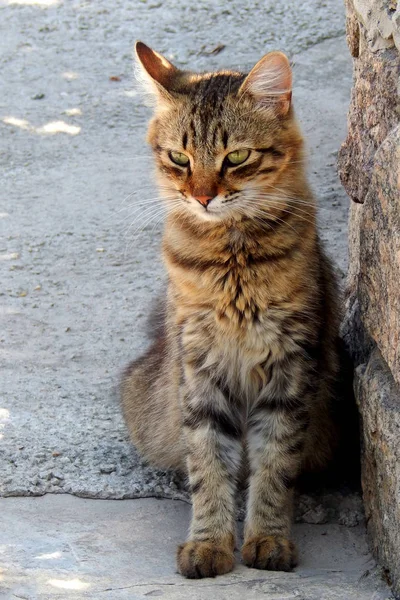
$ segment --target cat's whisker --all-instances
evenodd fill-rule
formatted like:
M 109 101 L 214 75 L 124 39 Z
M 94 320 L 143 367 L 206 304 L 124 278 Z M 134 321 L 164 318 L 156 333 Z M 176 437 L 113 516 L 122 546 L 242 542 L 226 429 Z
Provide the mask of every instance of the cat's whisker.
M 299 215 L 293 211 L 287 209 L 283 209 L 282 207 L 278 205 L 273 205 L 275 204 L 271 203 L 268 205 L 272 207 L 270 208 L 275 208 L 279 210 L 280 212 L 284 212 L 285 214 L 289 214 L 293 215 L 302 220 L 311 224 L 314 224 L 315 221 L 314 221 L 305 217 L 301 215 Z
M 301 198 L 300 199 L 295 197 L 293 198 L 287 195 L 283 189 L 273 185 L 267 182 L 265 185 L 268 187 L 278 191 L 281 194 L 286 197 L 290 198 L 294 200 L 303 200 L 307 202 L 311 202 L 314 203 L 314 200 L 312 199 L 308 201 Z
M 158 208 L 165 211 L 166 209 L 166 204 L 168 204 L 172 201 L 168 199 L 168 202 L 163 202 L 163 199 L 159 197 L 156 197 L 152 199 L 146 199 L 146 201 L 138 201 L 138 200 L 115 211 L 107 218 L 106 223 L 115 219 L 115 215 L 119 215 L 122 213 L 126 213 L 123 217 L 118 219 L 115 221 L 117 225 L 124 222 L 128 219 L 130 220 L 136 216 L 142 217 L 148 209 L 152 208 Z
M 140 233 L 142 233 L 144 229 L 150 225 L 154 220 L 160 217 L 164 219 L 164 215 L 154 214 L 150 216 L 131 232 L 129 227 L 128 231 L 125 233 L 124 237 L 127 238 L 129 232 L 130 233 L 129 244 L 128 248 L 133 248 L 136 243 L 138 237 Z
M 146 208 L 138 213 L 136 211 L 132 214 L 126 216 L 131 220 L 131 224 L 135 223 L 139 223 L 145 219 L 150 215 L 155 214 L 162 214 L 165 212 L 160 204 L 156 204 L 158 205 L 153 205 Z M 135 218 L 132 222 L 132 217 L 136 216 L 134 215 L 136 214 L 140 215 L 139 216 L 137 220 Z
M 312 201 L 308 201 L 301 199 L 293 197 L 288 196 L 283 194 L 278 195 L 276 194 L 273 195 L 262 191 L 261 190 L 256 192 L 253 189 L 254 195 L 255 200 L 267 199 L 273 198 L 271 199 L 277 200 L 291 204 L 295 204 L 307 206 L 315 208 L 317 212 L 322 211 L 328 211 L 328 208 L 319 206 L 316 202 Z M 279 191 L 279 188 L 274 188 Z
M 133 196 L 137 196 L 139 194 L 143 193 L 142 188 L 139 190 L 135 190 L 126 196 L 120 203 L 120 205 L 124 204 L 125 202 Z M 153 189 L 155 193 L 156 191 L 156 187 L 154 186 L 148 186 L 147 189 Z
M 167 205 L 176 198 L 172 197 L 167 198 L 164 196 L 156 196 L 151 198 L 136 199 L 130 203 L 120 208 L 114 212 L 118 213 L 129 210 L 133 208 L 138 208 L 139 210 L 150 205 Z
M 253 217 L 259 217 L 267 219 L 271 222 L 277 221 L 283 224 L 281 225 L 286 225 L 292 229 L 297 235 L 298 232 L 293 225 L 276 215 L 268 213 L 267 211 L 253 205 L 248 204 L 251 211 Z M 286 212 L 293 214 L 291 211 L 284 211 L 279 207 L 279 211 Z M 298 214 L 297 216 L 299 218 L 303 218 L 304 220 L 308 220 Z M 272 205 L 271 208 L 275 208 Z
M 128 237 L 127 236 L 129 232 L 130 234 L 131 238 L 129 243 L 126 248 L 126 252 L 133 247 L 136 242 L 138 235 L 147 227 L 154 221 L 154 225 L 152 230 L 151 235 L 153 234 L 157 227 L 165 218 L 165 208 L 159 212 L 152 212 L 151 214 L 147 214 L 145 220 L 139 223 L 138 227 L 130 233 L 130 229 L 132 227 L 133 223 L 129 226 L 127 231 L 125 232 L 124 237 Z
M 163 207 L 161 202 L 156 201 L 144 206 L 142 205 L 134 207 L 131 208 L 127 214 L 125 218 L 131 218 L 135 216 L 136 215 L 142 216 L 146 214 L 147 212 L 151 212 L 153 210 L 161 210 Z
M 293 206 L 293 205 L 289 203 L 284 203 L 284 204 L 278 199 L 273 198 L 275 197 L 269 197 L 267 198 L 263 198 L 267 200 L 267 202 L 266 206 L 271 206 L 273 205 L 281 210 L 285 212 L 293 212 L 294 209 L 295 210 L 310 217 L 314 214 L 310 212 L 305 210 L 304 209 L 297 206 Z M 245 198 L 254 202 L 258 200 L 259 199 L 255 197 L 251 198 L 252 197 L 248 198 Z M 285 208 L 287 209 L 282 208 L 282 204 L 287 207 Z M 292 211 L 286 210 L 289 208 L 293 209 L 292 210 Z
M 152 183 L 146 184 L 141 184 L 140 188 L 138 188 L 132 191 L 129 195 L 134 194 L 139 194 L 144 190 L 153 188 L 154 190 L 159 189 L 163 189 L 171 191 L 171 188 L 167 186 L 160 184 L 155 184 L 153 181 Z
M 164 192 L 161 187 L 157 196 L 149 197 L 150 198 L 142 197 L 138 197 L 132 201 L 132 203 L 128 206 L 141 204 L 157 200 L 159 201 L 172 199 L 177 198 L 177 194 L 175 194 L 169 190 Z M 128 198 L 128 197 L 121 203 L 124 204 Z M 136 196 L 141 192 L 135 192 Z M 125 209 L 123 206 L 121 210 Z M 130 196 L 134 195 L 132 193 Z
M 300 164 L 305 165 L 303 164 L 307 163 L 307 159 L 305 158 L 303 159 L 301 159 L 293 161 L 287 161 L 289 162 L 285 163 L 285 166 L 296 164 Z
M 144 220 L 138 224 L 135 222 L 128 227 L 123 235 L 124 239 L 128 242 L 133 246 L 135 243 L 138 236 L 142 233 L 146 226 L 152 222 L 152 220 L 161 216 L 158 214 L 154 214 L 149 216 Z M 134 224 L 137 226 L 133 228 Z
M 147 198 L 146 194 L 148 194 L 152 192 L 158 196 L 159 198 L 160 194 L 164 194 L 166 193 L 161 189 L 153 188 L 154 189 L 150 188 L 146 190 L 138 190 L 133 192 L 127 196 L 120 202 L 120 206 L 124 205 L 129 199 L 134 198 L 134 202 L 140 199 L 145 199 Z
M 182 212 L 178 209 L 174 211 L 171 211 L 169 216 L 172 218 L 172 223 L 175 223 L 179 225 L 179 223 L 183 221 L 183 216 Z
M 152 237 L 155 233 L 157 228 L 164 220 L 164 214 L 157 219 L 155 221 L 152 229 L 150 233 L 150 237 Z
M 127 219 L 132 217 L 135 213 L 139 213 L 145 209 L 147 209 L 150 205 L 159 206 L 161 203 L 159 198 L 155 198 L 150 201 L 145 203 L 140 203 L 136 201 L 111 212 L 111 214 L 106 218 L 104 222 L 108 223 L 112 221 L 118 224 L 123 222 Z M 117 218 L 122 213 L 127 213 L 121 218 Z
M 158 195 L 157 197 L 151 198 L 141 199 L 137 199 L 132 202 L 131 203 L 124 206 L 113 212 L 117 214 L 118 214 L 124 211 L 130 210 L 132 207 L 136 207 L 140 209 L 142 207 L 144 207 L 150 204 L 160 204 L 161 199 Z
M 121 157 L 117 156 L 118 160 L 147 160 L 149 161 L 149 165 L 153 163 L 152 162 L 154 158 L 152 155 L 142 155 L 138 156 L 126 157 Z
M 329 209 L 325 207 L 320 207 L 316 205 L 309 203 L 303 203 L 297 202 L 293 199 L 289 199 L 278 197 L 273 196 L 269 196 L 264 198 L 264 199 L 268 201 L 270 200 L 291 206 L 292 208 L 296 207 L 298 211 L 302 207 L 309 207 L 310 209 L 314 209 L 315 214 L 318 214 L 320 212 L 329 212 Z

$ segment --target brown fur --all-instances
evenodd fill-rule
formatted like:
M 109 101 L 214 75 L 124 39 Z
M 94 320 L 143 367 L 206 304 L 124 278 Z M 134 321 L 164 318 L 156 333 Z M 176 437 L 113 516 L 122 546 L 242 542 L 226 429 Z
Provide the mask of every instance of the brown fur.
M 275 570 L 290 571 L 297 565 L 297 552 L 294 543 L 284 538 L 280 538 L 276 536 L 267 536 L 263 537 L 257 537 L 248 539 L 242 549 L 242 553 L 243 559 L 246 565 L 253 568 Z
M 302 138 L 290 103 L 290 70 L 285 56 L 275 52 L 263 58 L 248 76 L 233 72 L 199 75 L 179 71 L 159 55 L 139 43 L 137 53 L 157 99 L 156 114 L 149 127 L 149 140 L 155 155 L 159 179 L 166 198 L 168 211 L 162 251 L 168 274 L 167 300 L 153 344 L 145 355 L 127 369 L 122 384 L 122 403 L 126 421 L 138 450 L 154 465 L 176 468 L 188 474 L 193 500 L 193 516 L 189 540 L 178 549 L 178 569 L 188 577 L 205 577 L 224 573 L 234 568 L 235 492 L 244 459 L 249 473 L 249 488 L 243 559 L 246 565 L 263 569 L 289 570 L 296 564 L 296 550 L 290 538 L 293 486 L 301 470 L 323 467 L 330 458 L 337 436 L 330 417 L 334 383 L 338 369 L 336 346 L 338 323 L 336 304 L 337 292 L 330 265 L 323 252 L 316 231 L 316 206 L 304 175 Z M 251 148 L 249 159 L 239 167 L 227 166 L 227 155 L 239 148 Z M 191 160 L 185 168 L 172 163 L 170 151 L 185 153 Z M 213 198 L 207 207 L 199 200 L 205 197 Z

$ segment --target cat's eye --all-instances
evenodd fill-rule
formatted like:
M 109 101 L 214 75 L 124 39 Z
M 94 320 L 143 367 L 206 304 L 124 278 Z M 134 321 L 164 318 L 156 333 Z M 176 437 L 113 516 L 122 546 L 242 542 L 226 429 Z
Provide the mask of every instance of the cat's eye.
M 227 155 L 226 159 L 229 165 L 234 166 L 239 165 L 245 162 L 248 158 L 250 154 L 250 151 L 246 149 L 241 149 L 232 152 Z
M 189 157 L 183 153 L 175 151 L 171 151 L 169 154 L 171 161 L 180 166 L 184 167 L 188 165 L 189 163 Z

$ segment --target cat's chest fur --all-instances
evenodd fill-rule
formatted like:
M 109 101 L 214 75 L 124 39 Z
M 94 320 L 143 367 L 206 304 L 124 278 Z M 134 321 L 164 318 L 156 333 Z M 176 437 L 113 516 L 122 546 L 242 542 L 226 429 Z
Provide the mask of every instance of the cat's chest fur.
M 299 309 L 297 297 L 291 302 L 291 290 L 296 279 L 296 275 L 285 258 L 280 261 L 264 259 L 255 242 L 248 244 L 239 236 L 229 239 L 229 243 L 213 261 L 209 257 L 204 258 L 204 268 L 197 268 L 200 263 L 186 261 L 171 263 L 169 268 L 172 286 L 179 297 L 177 319 L 181 328 L 184 352 L 192 353 L 197 366 L 223 380 L 233 389 L 245 393 L 248 398 L 255 398 L 270 381 L 271 367 L 297 348 L 298 340 L 298 330 L 291 327 L 293 316 Z
M 214 310 L 220 321 L 226 320 L 227 327 L 243 329 L 248 325 L 259 320 L 270 306 L 287 299 L 291 279 L 295 283 L 302 260 L 291 261 L 291 243 L 274 248 L 268 236 L 259 234 L 259 239 L 244 232 L 237 228 L 232 228 L 219 235 L 218 229 L 212 237 L 193 238 L 188 231 L 175 229 L 164 239 L 164 256 L 171 281 L 178 293 L 180 303 L 189 304 L 206 305 Z
M 208 368 L 218 377 L 223 379 L 232 390 L 245 392 L 247 397 L 255 399 L 261 390 L 269 383 L 271 366 L 285 353 L 285 346 L 291 344 L 290 340 L 286 340 L 282 327 L 275 321 L 265 315 L 263 322 L 254 327 L 250 326 L 239 336 L 232 335 L 232 332 L 227 333 L 225 328 L 221 329 L 217 326 L 214 332 L 213 343 L 209 346 L 204 366 Z

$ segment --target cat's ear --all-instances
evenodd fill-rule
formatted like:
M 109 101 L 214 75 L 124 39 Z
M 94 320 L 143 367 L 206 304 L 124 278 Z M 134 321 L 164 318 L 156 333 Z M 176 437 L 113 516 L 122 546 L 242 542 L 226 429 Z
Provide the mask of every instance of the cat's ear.
M 162 100 L 166 101 L 173 100 L 170 93 L 172 89 L 174 80 L 180 71 L 163 56 L 146 45 L 142 42 L 138 41 L 135 45 L 135 49 L 137 60 L 137 64 L 136 77 L 143 86 L 145 90 L 155 97 L 156 100 Z
M 292 73 L 289 61 L 286 55 L 281 52 L 275 51 L 267 54 L 256 64 L 250 72 L 241 86 L 239 93 L 247 92 L 252 95 L 260 107 L 272 107 L 276 113 L 282 116 L 286 115 L 289 110 L 291 102 L 292 86 Z

